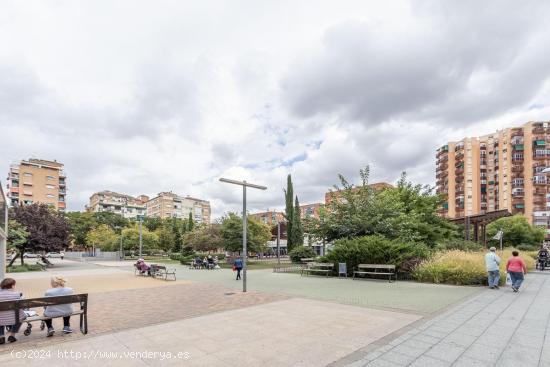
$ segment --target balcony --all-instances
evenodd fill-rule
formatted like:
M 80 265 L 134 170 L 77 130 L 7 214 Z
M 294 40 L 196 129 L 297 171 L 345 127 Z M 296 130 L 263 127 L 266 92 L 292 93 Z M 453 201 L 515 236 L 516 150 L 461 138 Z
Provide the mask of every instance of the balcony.
M 513 171 L 511 172 L 523 172 L 523 166 L 519 165 L 514 165 L 511 170 Z
M 66 189 L 62 188 L 59 189 L 59 194 L 66 194 Z
M 512 162 L 516 163 L 517 162 L 523 162 L 524 158 L 523 156 L 513 156 L 512 158 Z
M 515 144 L 517 145 L 513 145 L 512 149 L 515 151 L 523 151 L 524 149 L 524 145 L 522 144 Z
M 544 138 L 537 138 L 537 139 L 533 141 L 533 146 L 536 147 L 544 147 L 546 146 L 546 142 Z
M 533 127 L 532 132 L 534 134 L 544 134 L 545 132 L 545 130 L 543 126 L 535 126 L 537 127 Z

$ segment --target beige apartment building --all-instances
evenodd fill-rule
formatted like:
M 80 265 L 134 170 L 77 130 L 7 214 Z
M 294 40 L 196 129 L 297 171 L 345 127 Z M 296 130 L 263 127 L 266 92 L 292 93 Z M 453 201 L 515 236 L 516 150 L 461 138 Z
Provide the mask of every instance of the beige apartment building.
M 450 142 L 437 150 L 436 157 L 436 183 L 437 193 L 444 195 L 446 201 L 440 211 L 441 215 L 450 218 L 457 218 L 505 209 L 514 214 L 522 213 L 534 225 L 550 228 L 550 179 L 541 171 L 550 166 L 550 122 L 529 122 L 519 127 L 509 128 L 484 136 L 469 138 L 456 142 Z
M 27 205 L 35 203 L 41 203 L 46 204 L 60 211 L 65 211 L 66 207 L 66 176 L 63 170 L 64 165 L 56 161 L 52 161 L 32 158 L 28 160 L 23 160 L 17 164 L 12 164 L 8 174 L 7 195 L 12 206 L 23 204 Z
M 138 216 L 145 216 L 147 212 L 146 202 L 149 200 L 148 196 L 142 195 L 135 197 L 129 195 L 117 193 L 112 191 L 105 190 L 100 192 L 94 193 L 90 198 L 89 205 L 87 206 L 87 210 L 93 212 L 110 212 L 118 214 L 129 219 L 134 219 Z
M 188 218 L 190 212 L 192 214 L 195 222 L 202 223 L 210 223 L 211 215 L 211 209 L 209 201 L 190 197 L 190 196 L 183 197 L 171 192 L 161 192 L 155 197 L 149 200 L 146 204 L 147 212 L 147 216 L 165 218 Z

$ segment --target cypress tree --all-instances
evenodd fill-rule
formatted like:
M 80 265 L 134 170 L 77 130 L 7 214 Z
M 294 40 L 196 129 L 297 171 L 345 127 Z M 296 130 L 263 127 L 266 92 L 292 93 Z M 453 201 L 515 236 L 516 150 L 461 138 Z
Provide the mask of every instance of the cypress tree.
M 188 221 L 188 231 L 192 231 L 194 228 L 194 224 L 192 212 L 189 212 Z
M 292 181 L 290 173 L 287 177 L 287 188 L 288 189 L 284 190 L 285 196 L 285 204 L 286 204 L 284 217 L 285 217 L 287 228 L 287 253 L 293 248 L 292 238 L 292 229 L 294 212 L 293 203 L 294 194 L 293 193 L 293 186 Z

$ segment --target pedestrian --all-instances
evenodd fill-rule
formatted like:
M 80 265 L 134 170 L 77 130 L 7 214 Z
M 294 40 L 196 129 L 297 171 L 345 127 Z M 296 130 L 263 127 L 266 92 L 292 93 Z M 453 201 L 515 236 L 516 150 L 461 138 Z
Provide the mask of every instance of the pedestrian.
M 9 311 L 0 311 L 0 344 L 5 344 L 6 340 L 4 334 L 6 326 L 9 327 L 9 331 L 8 342 L 12 343 L 17 341 L 15 335 L 19 330 L 21 326 L 21 321 L 26 317 L 23 310 L 19 310 L 19 322 L 16 324 L 15 313 L 12 309 Z M 22 298 L 22 293 L 16 292 L 15 289 L 16 281 L 11 278 L 5 278 L 0 283 L 0 301 L 10 301 L 17 300 Z
M 70 326 L 70 316 L 73 312 L 73 308 L 72 304 L 63 304 L 61 305 L 46 306 L 44 313 L 44 317 L 63 317 L 63 321 L 64 325 L 63 330 L 64 334 L 72 333 Z M 67 279 L 60 275 L 56 275 L 51 277 L 51 286 L 53 287 L 45 292 L 45 297 L 58 296 L 71 295 L 74 293 L 72 288 L 66 287 Z M 55 331 L 52 324 L 52 318 L 44 320 L 47 327 L 47 336 L 49 337 L 53 336 Z
M 485 256 L 485 262 L 486 268 L 488 275 L 488 285 L 490 289 L 499 289 L 499 285 L 498 287 L 500 277 L 499 266 L 501 261 L 500 257 L 496 253 L 496 247 L 490 247 L 489 252 Z
M 512 257 L 508 259 L 507 266 L 506 264 L 506 269 L 512 281 L 512 290 L 517 293 L 524 279 L 524 275 L 526 272 L 526 268 L 524 260 L 520 257 L 518 251 L 512 251 Z
M 237 271 L 237 275 L 236 280 L 240 280 L 241 278 L 241 271 L 243 267 L 243 261 L 241 257 L 237 257 L 234 262 L 234 266 L 236 271 Z
M 63 260 L 65 255 L 63 249 L 60 253 L 60 257 L 62 261 Z

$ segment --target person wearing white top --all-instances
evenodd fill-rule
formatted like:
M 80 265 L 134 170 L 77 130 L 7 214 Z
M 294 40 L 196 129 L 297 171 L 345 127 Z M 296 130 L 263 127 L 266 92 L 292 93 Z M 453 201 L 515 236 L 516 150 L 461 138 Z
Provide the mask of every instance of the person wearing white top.
M 499 289 L 499 283 L 500 275 L 499 266 L 501 261 L 500 257 L 496 253 L 496 247 L 491 247 L 488 252 L 485 256 L 485 262 L 486 268 L 488 275 L 488 284 L 490 289 Z

